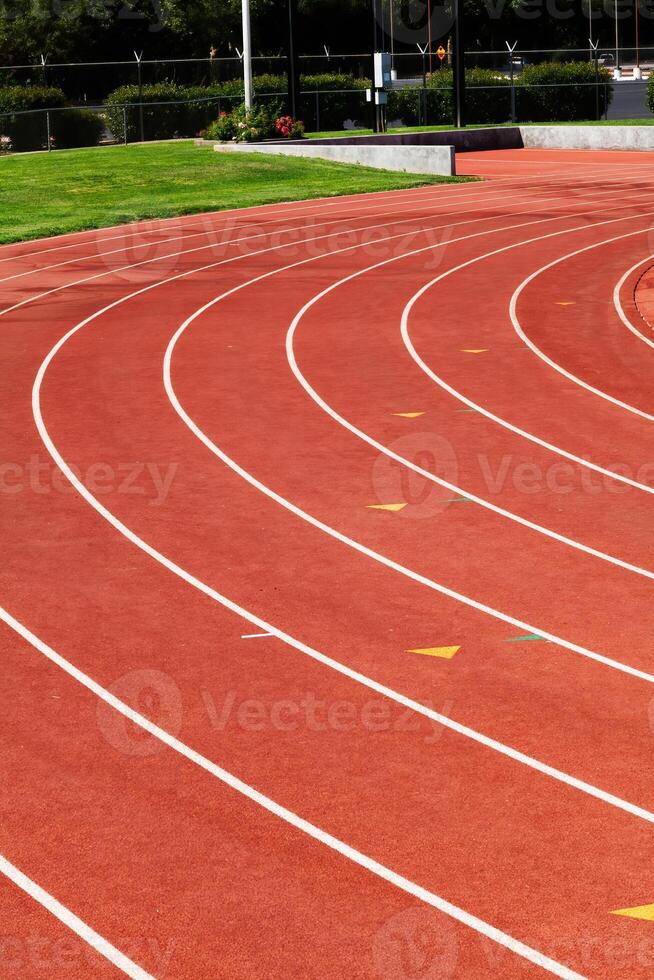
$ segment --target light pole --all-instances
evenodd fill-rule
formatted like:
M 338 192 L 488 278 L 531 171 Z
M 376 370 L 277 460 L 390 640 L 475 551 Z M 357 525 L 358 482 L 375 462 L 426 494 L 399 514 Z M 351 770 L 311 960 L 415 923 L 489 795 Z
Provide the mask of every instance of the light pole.
M 289 111 L 291 116 L 295 119 L 299 116 L 300 87 L 299 82 L 299 65 L 295 42 L 295 23 L 297 11 L 297 0 L 288 0 L 288 91 Z
M 465 49 L 463 17 L 463 0 L 452 0 L 453 6 L 453 84 L 454 118 L 456 128 L 465 128 Z
M 244 84 L 244 101 L 247 112 L 251 110 L 253 102 L 252 75 L 251 37 L 250 16 L 250 9 L 249 0 L 242 0 L 242 17 L 243 51 L 242 60 L 243 64 Z

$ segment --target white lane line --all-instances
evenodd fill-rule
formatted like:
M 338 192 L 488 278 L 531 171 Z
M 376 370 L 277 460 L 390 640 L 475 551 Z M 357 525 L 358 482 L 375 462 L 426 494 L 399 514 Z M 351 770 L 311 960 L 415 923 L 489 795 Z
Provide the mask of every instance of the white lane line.
M 262 211 L 265 218 L 270 214 L 288 214 L 290 208 L 296 215 L 317 208 L 321 211 L 336 207 L 346 199 L 350 201 L 368 200 L 373 202 L 370 207 L 377 207 L 386 197 L 392 197 L 393 202 L 405 200 L 410 204 L 416 199 L 415 195 L 425 192 L 424 200 L 439 203 L 441 198 L 464 192 L 491 190 L 498 186 L 531 184 L 533 180 L 532 176 L 507 175 L 493 180 L 491 185 L 484 179 L 461 184 L 451 183 L 426 185 L 379 192 L 361 192 L 329 198 L 312 198 L 208 211 L 198 214 L 174 215 L 157 219 L 141 219 L 136 222 L 75 232 L 69 232 L 14 242 L 0 244 L 0 250 L 4 251 L 30 244 L 53 241 L 61 242 L 75 236 L 74 242 L 26 253 L 19 252 L 0 258 L 1 263 L 80 246 L 88 242 L 81 236 L 88 236 L 93 243 L 116 240 L 130 233 L 155 234 L 152 224 L 166 222 L 171 223 L 182 220 L 192 222 L 195 217 L 200 221 L 216 216 L 232 222 L 245 212 L 248 219 L 252 211 Z M 592 183 L 599 177 L 608 176 L 610 182 L 619 183 L 631 176 L 638 177 L 643 164 L 634 163 L 626 164 L 616 178 L 616 164 L 599 164 L 582 183 Z M 575 179 L 575 190 L 579 182 L 578 174 L 564 172 L 556 175 L 556 181 L 550 181 L 549 185 Z M 119 230 L 120 234 L 108 236 L 101 233 Z M 296 205 L 309 205 L 305 209 Z
M 41 365 L 34 383 L 32 395 L 33 413 L 38 432 L 47 450 L 59 468 L 83 499 L 115 529 L 143 552 L 202 593 L 249 621 L 263 631 L 272 633 L 288 645 L 343 675 L 464 736 L 584 793 L 654 824 L 654 814 L 567 774 L 439 714 L 320 653 L 251 613 L 181 567 L 138 536 L 93 496 L 64 460 L 51 438 L 43 420 L 40 401 L 41 386 L 49 365 L 64 344 L 88 323 L 133 297 L 171 280 L 157 284 L 152 284 L 113 302 L 74 327 L 57 342 Z M 578 646 L 460 595 L 376 553 L 306 515 L 308 521 L 356 550 L 426 586 L 530 633 L 535 632 L 560 646 L 650 683 L 654 682 L 653 676 Z M 302 515 L 299 509 L 256 481 L 216 447 L 212 450 L 239 474 L 292 511 Z M 314 256 L 265 273 L 229 291 L 225 296 L 291 268 L 295 268 L 317 260 Z M 170 351 L 179 334 L 179 330 L 167 348 L 164 381 L 169 386 Z M 199 438 L 213 445 L 189 418 L 188 423 Z M 167 388 L 170 397 L 177 399 L 171 388 Z
M 211 227 L 204 230 L 137 244 L 128 243 L 124 246 L 104 252 L 96 252 L 49 265 L 41 266 L 0 278 L 0 283 L 6 282 L 51 271 L 55 269 L 90 261 L 102 259 L 112 255 L 124 253 L 127 249 L 132 252 L 146 248 L 150 249 L 171 243 L 212 236 L 225 231 L 237 231 L 241 229 L 226 226 L 220 227 Z M 344 217 L 327 221 L 315 221 L 319 214 L 305 215 L 303 224 L 288 227 L 282 219 L 251 225 L 253 229 L 264 228 L 256 234 L 235 238 L 210 242 L 205 248 L 222 248 L 268 236 L 274 232 L 264 226 L 268 224 L 280 225 L 275 230 L 275 234 L 284 234 L 297 231 L 307 231 L 307 222 L 312 221 L 312 228 L 348 223 L 354 214 L 361 211 L 370 211 L 371 207 L 338 209 L 328 214 L 344 214 Z M 477 206 L 460 211 L 458 205 L 450 211 L 440 211 L 438 216 L 453 214 L 481 213 L 496 208 L 499 202 L 509 199 L 515 202 L 515 194 L 502 193 L 485 197 L 482 203 L 492 202 L 489 207 L 481 208 Z M 417 217 L 414 215 L 398 220 L 386 220 L 388 216 L 396 213 L 407 214 L 406 204 L 401 204 L 398 209 L 386 209 L 364 217 L 384 218 L 383 226 L 394 224 L 405 224 L 412 221 L 429 220 L 429 216 Z M 185 254 L 188 250 L 170 252 L 160 258 L 173 257 Z M 557 196 L 553 196 L 542 200 L 558 200 Z M 532 199 L 527 198 L 523 203 L 532 203 Z M 426 207 L 420 207 L 416 211 L 425 211 Z
M 340 207 L 345 197 L 348 201 L 368 200 L 372 203 L 355 208 L 359 212 L 383 206 L 382 197 L 393 194 L 393 203 L 402 206 L 417 201 L 435 205 L 442 203 L 434 191 L 455 188 L 462 192 L 477 189 L 493 191 L 498 184 L 504 185 L 504 181 L 494 181 L 492 186 L 482 181 L 472 182 L 468 184 L 447 184 L 419 185 L 414 188 L 349 195 L 339 195 L 333 198 L 319 198 L 288 202 L 280 206 L 279 201 L 273 204 L 255 205 L 234 209 L 209 211 L 198 214 L 181 215 L 158 219 L 145 219 L 138 223 L 129 223 L 108 228 L 91 229 L 86 232 L 73 232 L 5 244 L 0 244 L 0 251 L 33 243 L 64 240 L 73 236 L 80 239 L 68 244 L 59 244 L 47 249 L 38 249 L 31 252 L 17 253 L 1 257 L 0 264 L 82 246 L 86 244 L 100 244 L 122 239 L 135 234 L 155 234 L 161 229 L 152 226 L 158 223 L 174 224 L 181 221 L 187 222 L 190 230 L 206 219 L 225 218 L 223 227 L 240 227 L 239 216 L 245 214 L 246 221 L 258 223 L 257 216 L 251 216 L 250 212 L 265 209 L 263 224 L 272 224 L 276 219 L 268 220 L 269 215 L 284 215 L 293 221 L 298 214 L 306 217 L 317 216 L 323 213 L 338 213 L 348 209 Z M 119 230 L 119 235 L 101 235 L 103 231 Z M 289 205 L 306 204 L 307 207 L 298 208 L 290 207 L 293 214 L 289 216 Z M 90 235 L 89 239 L 82 239 L 81 235 Z M 154 241 L 151 245 L 162 244 Z
M 480 188 L 489 192 L 482 197 L 482 203 L 495 199 L 500 200 L 506 199 L 514 200 L 516 189 L 496 190 L 498 182 L 504 187 L 504 182 L 495 181 L 492 185 L 480 183 L 465 185 L 436 185 L 429 189 L 430 193 L 420 194 L 421 188 L 416 188 L 412 191 L 383 192 L 393 194 L 393 203 L 399 201 L 398 208 L 405 214 L 407 205 L 417 203 L 423 206 L 419 210 L 434 208 L 450 203 L 456 207 L 462 202 L 457 199 L 442 201 L 440 197 L 434 198 L 434 190 L 449 187 L 457 187 L 462 191 Z M 325 212 L 329 215 L 342 213 L 349 215 L 355 212 L 363 212 L 373 210 L 382 205 L 376 196 L 356 195 L 351 198 L 358 201 L 360 197 L 364 200 L 372 198 L 374 202 L 353 208 L 339 208 L 340 199 L 318 199 L 313 207 L 294 209 L 288 220 L 294 220 L 297 215 L 303 215 L 305 220 L 318 217 Z M 240 214 L 239 210 L 227 212 L 207 212 L 195 217 L 206 221 L 207 217 L 229 215 L 228 219 L 220 224 L 210 226 L 207 230 L 170 238 L 164 238 L 141 245 L 127 245 L 131 250 L 144 247 L 156 247 L 169 242 L 198 236 L 203 234 L 208 235 L 223 231 L 227 229 L 238 230 L 246 226 L 236 221 L 234 216 Z M 106 252 L 89 254 L 67 261 L 48 266 L 39 266 L 21 273 L 0 279 L 0 282 L 35 274 L 66 265 L 77 263 L 123 251 L 123 247 Z M 85 242 L 80 241 L 65 245 L 0 258 L 0 263 L 19 260 L 69 248 L 81 247 Z M 121 234 L 91 239 L 95 245 L 116 240 L 125 239 L 134 225 L 118 226 L 127 229 Z M 560 200 L 560 196 L 549 198 L 526 198 L 524 202 L 537 203 L 549 200 Z M 596 180 L 596 175 L 577 182 L 577 186 L 593 185 Z M 266 214 L 279 214 L 288 215 L 288 208 L 281 208 L 266 212 Z M 155 235 L 159 229 L 148 227 L 137 233 Z M 261 225 L 274 224 L 278 219 L 260 221 Z M 185 253 L 185 250 L 179 253 L 170 253 L 159 258 L 162 259 Z M 563 182 L 569 178 L 565 177 L 557 181 L 551 181 L 548 186 Z M 169 218 L 161 220 L 172 224 L 179 219 Z M 623 182 L 624 176 L 613 178 L 613 182 Z M 407 199 L 399 198 L 399 194 L 408 194 Z M 531 192 L 531 187 L 526 187 L 524 193 Z M 243 208 L 242 212 L 252 210 L 251 208 Z M 185 216 L 192 220 L 194 215 Z M 188 228 L 196 227 L 196 222 Z M 575 202 L 580 197 L 574 197 Z M 260 206 L 253 206 L 254 210 Z M 12 245 L 0 247 L 8 248 Z M 469 198 L 465 197 L 463 203 Z M 12 243 L 17 245 L 22 243 Z
M 128 242 L 122 247 L 103 252 L 95 252 L 64 261 L 45 266 L 39 266 L 0 279 L 0 283 L 38 274 L 62 267 L 121 253 L 127 248 L 131 251 L 144 248 L 151 248 L 179 241 L 231 231 L 247 230 L 248 224 L 239 224 L 233 220 L 220 224 L 212 225 L 198 232 L 187 232 L 184 228 L 176 229 L 184 233 L 173 237 L 163 238 L 136 245 Z M 453 206 L 452 211 L 440 211 L 438 215 L 463 214 L 478 210 L 482 211 L 491 210 L 505 200 L 509 200 L 516 204 L 516 192 L 511 190 L 502 190 L 496 191 L 494 186 L 489 186 L 487 194 L 474 207 L 461 211 L 458 206 L 466 201 L 455 200 L 450 202 Z M 405 215 L 407 211 L 407 203 L 420 205 L 409 217 L 393 223 L 402 224 L 414 220 L 422 220 L 415 215 L 420 211 L 432 210 L 443 205 L 441 201 L 433 202 L 433 195 L 424 196 L 418 194 L 406 201 L 400 202 L 397 207 L 391 210 L 387 209 L 370 216 L 375 217 L 385 217 L 398 211 Z M 371 211 L 381 206 L 380 202 L 357 207 L 335 208 L 336 201 L 327 203 L 332 205 L 327 214 L 328 218 L 335 214 L 344 214 L 346 218 L 330 221 L 319 221 L 318 227 L 345 222 L 352 214 Z M 297 214 L 303 215 L 303 221 L 313 221 L 328 209 L 324 207 L 320 209 L 313 208 L 297 209 L 287 220 L 292 222 Z M 264 231 L 259 234 L 225 241 L 213 242 L 206 247 L 224 246 L 253 239 L 271 233 Z M 524 197 L 523 204 L 539 204 L 549 201 L 560 202 L 560 194 L 541 198 Z M 18 259 L 60 250 L 53 248 L 3 259 L 0 262 Z M 255 228 L 275 224 L 283 219 L 275 219 L 251 224 Z M 279 229 L 280 233 L 306 229 L 306 224 L 293 227 L 286 227 Z M 184 254 L 191 250 L 183 250 L 158 257 L 162 260 Z M 126 239 L 124 234 L 100 240 L 102 242 L 117 239 Z M 584 185 L 594 183 L 594 179 L 590 178 L 580 183 Z M 493 202 L 489 208 L 479 208 L 478 204 L 483 204 Z M 71 248 L 80 246 L 73 244 L 59 248 Z M 154 229 L 147 234 L 156 234 L 157 229 Z M 279 214 L 287 214 L 281 208 Z
M 512 295 L 509 306 L 510 319 L 517 335 L 524 344 L 542 361 L 558 373 L 586 391 L 601 398 L 622 410 L 627 411 L 648 421 L 654 421 L 653 415 L 617 398 L 602 390 L 591 385 L 572 373 L 556 362 L 541 350 L 526 334 L 517 315 L 517 304 L 522 293 L 534 280 L 547 271 L 577 256 L 609 244 L 639 235 L 649 234 L 652 229 L 648 228 L 616 236 L 571 252 L 543 266 L 522 281 Z
M 176 752 L 232 789 L 283 821 L 362 868 L 545 970 L 566 980 L 584 980 L 578 974 L 482 920 L 378 862 L 313 824 L 265 795 L 183 743 L 120 700 L 48 646 L 0 606 L 0 618 L 41 654 L 113 709 Z M 146 980 L 147 974 L 129 974 Z M 249 613 L 245 617 L 253 620 Z
M 633 334 L 650 347 L 654 349 L 654 341 L 641 332 L 633 323 L 627 315 L 623 307 L 621 300 L 621 292 L 625 282 L 640 266 L 652 261 L 654 258 L 654 253 L 642 259 L 625 272 L 616 285 L 614 290 L 613 297 L 614 306 L 622 322 Z
M 184 256 L 208 249 L 209 245 L 167 254 L 138 262 L 129 263 L 125 265 L 88 276 L 37 293 L 0 310 L 0 317 L 39 300 L 73 287 L 107 277 L 117 273 L 130 270 L 166 260 L 172 257 Z M 331 235 L 314 237 L 305 239 L 301 242 L 291 243 L 253 252 L 227 260 L 229 262 L 252 257 L 278 248 L 289 247 L 334 236 L 336 232 Z M 575 205 L 584 201 L 591 201 L 603 197 L 605 192 L 600 193 L 596 191 L 588 194 L 576 195 L 572 203 Z M 429 226 L 420 229 L 420 233 L 454 227 L 458 224 L 474 223 L 471 221 Z M 217 262 L 182 273 L 175 278 L 181 278 L 187 275 L 207 270 L 223 263 Z M 529 199 L 529 205 L 559 199 L 555 196 L 538 199 Z M 625 202 L 630 202 L 631 198 L 623 197 L 622 204 L 608 209 L 598 209 L 604 211 L 617 210 L 625 206 Z M 365 231 L 378 227 L 385 227 L 386 223 L 358 228 L 357 232 Z M 555 215 L 550 219 L 542 220 L 561 220 L 576 213 L 572 211 L 571 215 Z M 387 236 L 384 241 L 404 236 Z M 640 203 L 643 199 L 641 193 L 636 200 Z M 511 226 L 506 226 L 503 230 L 508 230 Z M 521 213 L 530 213 L 529 209 Z M 450 187 L 458 185 L 445 185 Z
M 258 632 L 260 633 L 246 634 L 241 635 L 241 639 L 250 639 L 255 638 L 270 637 L 276 634 L 269 632 Z
M 654 675 L 612 659 L 557 636 L 542 628 L 518 619 L 445 586 L 365 546 L 314 517 L 261 482 L 220 449 L 186 412 L 176 395 L 171 378 L 171 363 L 174 350 L 181 336 L 192 322 L 221 300 L 255 283 L 286 270 L 282 268 L 265 273 L 222 294 L 202 306 L 183 322 L 171 339 L 164 356 L 164 386 L 175 411 L 198 439 L 229 468 L 260 492 L 301 519 L 333 538 L 373 560 L 445 596 L 528 633 L 535 633 L 557 645 L 606 666 L 650 683 L 654 683 Z M 34 387 L 33 398 L 33 409 L 37 427 L 46 447 L 56 463 L 85 499 L 97 509 L 102 507 L 81 483 L 60 455 L 50 438 L 40 413 L 40 389 L 45 371 L 60 348 L 80 327 L 74 327 L 50 352 L 42 365 Z M 116 526 L 126 527 L 111 515 L 110 522 Z M 285 268 L 291 268 L 304 264 L 305 260 Z
M 28 877 L 2 855 L 0 855 L 0 872 L 86 943 L 123 973 L 135 980 L 153 980 L 153 977 L 131 960 L 35 882 Z M 0 615 L 8 625 L 12 625 L 3 609 Z
M 468 407 L 474 409 L 496 424 L 553 453 L 586 468 L 601 474 L 606 478 L 624 483 L 649 494 L 654 494 L 654 488 L 594 463 L 565 450 L 507 421 L 461 393 L 434 372 L 418 353 L 411 339 L 409 331 L 409 319 L 412 309 L 420 298 L 437 284 L 454 274 L 481 261 L 518 247 L 538 242 L 568 232 L 557 232 L 513 244 L 488 252 L 458 265 L 439 275 L 422 286 L 409 301 L 403 312 L 401 322 L 401 335 L 409 354 L 422 370 L 431 380 Z M 583 227 L 589 229 L 616 222 L 642 219 L 653 216 L 651 211 L 637 215 L 598 222 Z M 647 229 L 634 233 L 647 233 Z
M 70 288 L 137 268 L 163 261 L 172 257 L 184 256 L 213 248 L 210 244 L 163 255 L 118 267 L 78 279 L 46 290 L 28 297 L 0 310 L 0 317 L 42 299 Z M 283 248 L 290 248 L 344 234 L 342 229 L 327 235 L 315 236 L 250 252 L 227 259 L 210 263 L 184 272 L 158 283 L 150 284 L 146 289 L 233 262 L 250 258 Z M 495 216 L 491 214 L 486 218 L 479 219 L 475 218 L 460 222 L 421 226 L 417 231 L 382 237 L 372 244 L 380 243 L 414 235 L 426 234 L 433 231 L 444 230 L 461 225 L 473 224 L 480 220 L 491 220 Z M 387 221 L 377 224 L 356 228 L 351 234 L 387 227 Z M 575 216 L 575 212 L 565 215 L 558 215 L 522 224 L 532 224 L 547 220 L 556 221 Z M 576 199 L 575 204 L 586 199 L 595 200 L 599 196 L 596 192 L 586 195 L 581 195 Z M 371 243 L 366 241 L 359 246 L 353 245 L 339 251 L 362 247 L 369 247 Z M 625 207 L 624 203 L 611 209 L 596 209 L 603 213 L 607 210 L 617 210 Z M 497 230 L 508 230 L 522 225 L 508 225 Z M 531 207 L 524 211 L 517 214 L 531 214 Z M 556 200 L 555 197 L 542 199 L 543 201 Z M 529 205 L 542 202 L 530 200 Z M 474 208 L 470 211 L 476 212 L 478 208 Z M 412 217 L 405 220 L 411 222 Z

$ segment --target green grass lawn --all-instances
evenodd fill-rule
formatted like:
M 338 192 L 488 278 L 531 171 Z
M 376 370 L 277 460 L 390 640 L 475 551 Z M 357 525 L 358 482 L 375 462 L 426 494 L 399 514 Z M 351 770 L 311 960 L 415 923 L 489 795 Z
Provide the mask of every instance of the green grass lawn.
M 117 224 L 143 218 L 154 218 L 293 200 L 414 187 L 467 179 L 396 173 L 317 160 L 270 157 L 255 154 L 237 155 L 218 154 L 208 147 L 198 147 L 189 142 L 111 147 L 6 156 L 0 157 L 0 243 Z

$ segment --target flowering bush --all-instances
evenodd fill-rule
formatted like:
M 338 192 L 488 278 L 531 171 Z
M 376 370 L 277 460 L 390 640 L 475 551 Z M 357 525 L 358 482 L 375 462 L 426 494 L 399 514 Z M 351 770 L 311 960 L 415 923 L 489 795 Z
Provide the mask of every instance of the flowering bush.
M 301 138 L 304 133 L 304 125 L 288 116 L 279 116 L 279 104 L 257 106 L 248 111 L 242 104 L 229 113 L 221 112 L 219 117 L 206 128 L 203 135 L 205 139 L 227 142 L 255 142 L 278 138 Z
M 300 120 L 295 120 L 290 116 L 281 116 L 275 120 L 275 127 L 279 135 L 285 138 L 292 139 L 302 138 L 304 135 L 304 125 Z

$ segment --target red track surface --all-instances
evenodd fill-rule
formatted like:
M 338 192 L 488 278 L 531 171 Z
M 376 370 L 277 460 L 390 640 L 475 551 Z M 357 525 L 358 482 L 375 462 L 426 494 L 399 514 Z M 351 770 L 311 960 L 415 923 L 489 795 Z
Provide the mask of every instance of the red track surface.
M 518 151 L 459 156 L 459 171 L 488 176 L 480 183 L 180 218 L 0 249 L 3 552 L 0 636 L 4 667 L 1 854 L 132 962 L 121 966 L 98 938 L 88 943 L 8 878 L 2 878 L 1 976 L 300 977 L 650 977 L 654 966 L 654 923 L 610 912 L 652 903 L 654 631 L 652 529 L 654 478 L 651 329 L 646 310 L 654 208 L 654 155 Z M 451 660 L 406 651 L 460 646 Z

